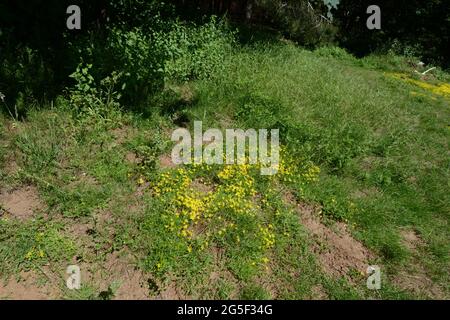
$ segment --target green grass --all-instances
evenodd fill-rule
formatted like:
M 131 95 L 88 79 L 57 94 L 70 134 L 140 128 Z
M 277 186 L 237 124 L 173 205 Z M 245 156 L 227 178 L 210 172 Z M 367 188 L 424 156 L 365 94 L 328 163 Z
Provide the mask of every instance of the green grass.
M 399 229 L 405 227 L 414 229 L 426 243 L 420 260 L 445 288 L 449 273 L 445 271 L 448 264 L 448 221 L 450 204 L 447 190 L 449 178 L 448 161 L 448 100 L 424 91 L 426 98 L 418 98 L 410 94 L 417 87 L 391 78 L 382 72 L 363 68 L 354 63 L 347 63 L 347 59 L 326 57 L 287 45 L 283 46 L 252 48 L 239 52 L 227 61 L 230 71 L 215 83 L 196 82 L 197 103 L 190 113 L 190 120 L 203 120 L 212 126 L 220 124 L 221 119 L 230 127 L 230 117 L 235 126 L 260 128 L 281 127 L 284 141 L 292 152 L 307 157 L 320 165 L 323 173 L 317 185 L 295 191 L 299 197 L 321 203 L 327 216 L 357 224 L 355 236 L 383 257 L 383 263 L 395 272 L 399 264 L 406 264 L 410 254 L 402 244 Z M 349 209 L 349 203 L 356 204 L 356 210 Z M 362 197 L 356 196 L 360 192 L 368 194 Z M 337 200 L 336 204 L 330 203 L 333 198 Z
M 8 221 L 4 220 L 0 221 L 1 238 L 0 249 L 0 257 L 2 261 L 0 269 L 3 278 L 23 270 L 37 269 L 48 264 L 54 264 L 70 260 L 75 254 L 77 250 L 75 243 L 61 232 L 62 226 L 42 219 L 38 219 L 27 223 L 22 223 L 15 221 Z
M 226 70 L 208 79 L 181 84 L 172 83 L 162 94 L 154 98 L 144 114 L 130 114 L 115 109 L 84 115 L 73 114 L 67 101 L 59 99 L 53 108 L 31 111 L 26 121 L 17 123 L 18 130 L 11 132 L 4 130 L 10 121 L 4 115 L 0 119 L 0 137 L 13 143 L 11 148 L 2 143 L 0 161 L 13 152 L 20 155 L 16 161 L 21 170 L 13 176 L 0 175 L 3 185 L 35 184 L 48 207 L 45 217 L 22 224 L 0 218 L 0 262 L 1 274 L 10 275 L 36 265 L 61 266 L 80 254 L 84 262 L 101 266 L 102 258 L 114 251 L 128 250 L 153 287 L 148 291 L 154 296 L 172 285 L 191 298 L 304 299 L 317 297 L 317 287 L 324 298 L 335 299 L 375 298 L 398 299 L 429 297 L 397 287 L 395 279 L 412 264 L 425 268 L 428 277 L 448 295 L 449 269 L 448 223 L 449 219 L 449 100 L 389 75 L 393 71 L 409 71 L 403 60 L 382 60 L 376 57 L 358 60 L 337 49 L 322 49 L 311 52 L 289 44 L 263 43 L 244 46 L 228 56 L 221 69 Z M 236 128 L 280 128 L 283 145 L 286 149 L 283 159 L 291 162 L 292 174 L 273 179 L 261 177 L 255 168 L 223 178 L 221 166 L 186 167 L 186 172 L 159 166 L 159 156 L 171 152 L 170 131 L 183 121 L 190 124 L 195 120 L 203 120 L 203 127 Z M 323 272 L 313 249 L 314 241 L 306 227 L 300 224 L 297 211 L 283 197 L 282 189 L 290 191 L 297 201 L 321 208 L 323 221 L 332 227 L 335 222 L 343 222 L 349 226 L 352 234 L 374 253 L 376 263 L 383 267 L 383 289 L 376 293 L 365 288 L 365 277 L 356 273 L 348 278 L 332 276 Z M 64 224 L 94 224 L 88 237 L 95 245 L 95 253 L 83 248 L 81 239 L 65 233 Z M 401 230 L 414 230 L 423 243 L 414 250 L 407 249 L 402 239 Z M 81 292 L 66 295 L 66 298 L 93 299 L 102 296 L 92 284 L 86 284 Z M 31 262 L 26 257 L 31 248 L 51 253 Z M 96 218 L 107 211 L 112 234 L 101 226 Z M 318 181 L 305 179 L 305 173 L 317 165 L 320 169 Z M 203 193 L 191 185 L 195 180 L 208 187 Z M 183 224 L 194 233 L 191 237 L 183 235 Z M 226 189 L 240 184 L 248 186 L 240 191 Z M 135 163 L 125 160 L 132 152 L 139 161 Z M 234 207 L 233 200 L 239 209 L 249 205 L 242 213 Z M 446 73 L 439 73 L 439 79 L 448 79 Z M 191 218 L 199 207 L 199 219 Z M 419 91 L 422 95 L 412 95 L 410 91 Z M 195 199 L 193 206 L 185 198 Z M 209 194 L 213 201 L 204 200 Z M 217 209 L 212 205 L 223 202 Z

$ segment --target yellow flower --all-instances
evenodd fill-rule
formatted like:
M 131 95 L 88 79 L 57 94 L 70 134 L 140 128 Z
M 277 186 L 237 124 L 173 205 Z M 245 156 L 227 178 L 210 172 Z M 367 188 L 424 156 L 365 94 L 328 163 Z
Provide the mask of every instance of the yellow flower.
M 25 257 L 27 260 L 31 260 L 33 258 L 34 252 L 34 248 L 33 248 L 29 250 L 25 256 Z

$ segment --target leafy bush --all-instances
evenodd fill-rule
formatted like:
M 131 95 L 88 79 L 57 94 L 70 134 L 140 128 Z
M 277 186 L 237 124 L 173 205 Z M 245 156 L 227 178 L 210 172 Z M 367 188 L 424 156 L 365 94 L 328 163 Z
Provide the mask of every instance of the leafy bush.
M 121 81 L 124 87 L 124 94 L 127 101 L 134 102 L 139 102 L 146 98 L 149 94 L 153 93 L 162 88 L 164 76 L 164 71 L 163 67 L 165 58 L 165 54 L 157 43 L 139 29 L 135 29 L 130 31 L 125 31 L 118 29 L 113 29 L 108 40 L 109 44 L 108 50 L 112 59 L 113 66 L 118 70 L 123 73 L 123 77 Z
M 78 47 L 83 43 L 88 44 L 84 49 L 78 50 L 82 60 L 88 67 L 89 71 L 79 67 L 71 77 L 77 81 L 75 88 L 81 100 L 89 98 L 97 99 L 98 92 L 89 90 L 101 79 L 106 77 L 113 73 L 120 74 L 116 79 L 117 85 L 121 87 L 122 93 L 121 101 L 123 105 L 140 106 L 147 102 L 149 97 L 162 90 L 165 81 L 185 81 L 197 78 L 209 78 L 223 67 L 222 63 L 226 55 L 231 49 L 235 41 L 235 33 L 231 31 L 223 21 L 218 21 L 213 17 L 208 23 L 199 26 L 174 22 L 170 25 L 170 31 L 157 31 L 147 34 L 142 29 L 136 28 L 130 30 L 118 28 L 110 29 L 106 37 L 91 34 L 77 42 L 73 47 Z M 78 101 L 77 104 L 86 102 Z
M 90 121 L 93 120 L 104 119 L 108 121 L 112 120 L 118 113 L 120 105 L 119 100 L 121 97 L 121 93 L 116 90 L 121 74 L 114 72 L 100 82 L 100 86 L 97 86 L 93 77 L 90 73 L 92 66 L 91 64 L 86 65 L 80 64 L 75 71 L 70 77 L 76 80 L 76 84 L 73 89 L 70 90 L 70 99 L 71 105 L 75 110 L 79 118 L 84 118 Z
M 222 62 L 225 56 L 231 49 L 235 41 L 235 33 L 229 30 L 225 22 L 212 17 L 209 22 L 201 26 L 191 25 L 186 25 L 179 22 L 174 23 L 172 30 L 168 33 L 157 33 L 155 36 L 157 42 L 161 44 L 167 54 L 168 58 L 165 63 L 165 73 L 166 79 L 181 81 L 185 81 L 196 78 L 209 78 L 215 72 L 222 68 Z
M 356 62 L 357 60 L 355 57 L 350 54 L 344 49 L 334 46 L 324 46 L 326 47 L 321 47 L 316 49 L 314 52 L 315 53 L 319 56 L 326 57 L 331 57 L 345 61 L 349 61 Z
M 142 35 L 150 30 L 160 30 L 169 22 L 160 17 L 170 15 L 171 6 L 155 0 L 119 1 L 95 1 L 79 0 L 72 2 L 65 0 L 49 0 L 44 7 L 40 1 L 29 1 L 25 3 L 9 0 L 0 5 L 0 19 L 2 23 L 0 30 L 0 41 L 3 45 L 0 51 L 0 91 L 5 93 L 8 100 L 7 104 L 13 111 L 16 105 L 20 115 L 25 115 L 32 100 L 54 99 L 63 88 L 71 85 L 68 76 L 75 68 L 81 57 L 82 62 L 93 64 L 91 75 L 98 81 L 108 76 L 114 71 L 123 72 L 122 82 L 128 84 L 123 96 L 133 103 L 140 101 L 141 97 L 161 87 L 163 77 L 161 69 L 159 76 L 157 70 L 163 66 L 162 61 L 157 55 L 148 36 Z M 78 31 L 68 30 L 65 24 L 64 13 L 69 4 L 78 4 L 82 9 L 82 28 Z

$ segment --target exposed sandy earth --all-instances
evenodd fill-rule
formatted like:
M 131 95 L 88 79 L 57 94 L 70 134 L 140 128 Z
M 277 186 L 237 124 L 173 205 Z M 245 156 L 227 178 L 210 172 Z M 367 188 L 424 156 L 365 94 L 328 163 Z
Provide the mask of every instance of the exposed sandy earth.
M 0 205 L 6 215 L 23 220 L 31 218 L 35 213 L 38 210 L 43 208 L 43 205 L 39 198 L 37 190 L 34 186 L 24 186 L 12 191 L 0 190 Z

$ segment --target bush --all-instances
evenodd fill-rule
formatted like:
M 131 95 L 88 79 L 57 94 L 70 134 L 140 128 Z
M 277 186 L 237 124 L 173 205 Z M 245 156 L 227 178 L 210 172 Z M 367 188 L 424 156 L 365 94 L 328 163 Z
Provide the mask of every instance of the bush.
M 330 57 L 338 59 L 343 61 L 356 62 L 357 60 L 355 57 L 350 54 L 344 49 L 334 46 L 325 46 L 327 47 L 323 47 L 317 48 L 314 52 L 316 55 L 323 57 Z
M 121 97 L 121 93 L 117 91 L 117 85 L 122 74 L 114 72 L 112 74 L 101 81 L 99 86 L 96 86 L 94 79 L 90 72 L 92 65 L 86 65 L 80 64 L 75 71 L 70 77 L 76 80 L 76 85 L 70 91 L 70 99 L 71 105 L 74 109 L 77 117 L 82 120 L 87 121 L 93 121 L 104 120 L 108 122 L 118 117 L 117 116 L 120 105 L 119 100 Z
M 13 110 L 17 107 L 19 113 L 24 116 L 34 100 L 54 99 L 64 87 L 70 86 L 69 76 L 75 69 L 80 60 L 87 64 L 92 64 L 91 73 L 97 82 L 109 75 L 114 71 L 123 72 L 121 80 L 127 86 L 123 97 L 136 104 L 145 95 L 160 88 L 163 82 L 163 59 L 159 59 L 146 32 L 150 30 L 159 30 L 168 23 L 160 15 L 170 15 L 171 6 L 156 0 L 123 1 L 119 0 L 94 1 L 80 0 L 71 1 L 65 0 L 50 0 L 44 5 L 39 1 L 19 1 L 8 0 L 0 5 L 0 41 L 3 45 L 0 51 L 0 91 L 4 93 L 7 99 L 7 105 Z M 78 4 L 82 9 L 82 30 L 68 30 L 65 23 L 65 9 L 71 4 Z
M 164 49 L 168 58 L 165 63 L 164 67 L 166 80 L 185 81 L 197 78 L 209 78 L 215 72 L 221 69 L 223 65 L 222 63 L 227 53 L 229 53 L 235 41 L 235 32 L 230 31 L 225 22 L 218 20 L 213 16 L 209 22 L 201 26 L 191 25 L 186 25 L 179 22 L 174 23 L 172 30 L 168 33 L 158 33 L 154 35 L 157 41 Z
M 121 103 L 131 108 L 135 108 L 140 106 L 146 101 L 147 97 L 162 89 L 164 82 L 164 69 L 165 54 L 162 50 L 162 48 L 157 46 L 151 36 L 147 35 L 141 30 L 137 28 L 130 30 L 117 28 L 107 29 L 103 34 L 95 34 L 92 32 L 87 35 L 80 38 L 75 42 L 71 43 L 70 46 L 76 54 L 72 59 L 89 67 L 89 74 L 92 78 L 89 85 L 94 86 L 99 86 L 101 79 L 105 79 L 114 73 L 119 74 L 116 86 L 121 88 Z
M 126 99 L 133 103 L 140 102 L 150 94 L 159 90 L 163 87 L 164 73 L 164 63 L 166 56 L 160 45 L 150 37 L 144 34 L 141 30 L 136 28 L 130 31 L 125 31 L 118 29 L 112 29 L 109 40 L 108 38 L 110 55 L 113 59 L 111 68 L 116 67 L 115 71 L 119 71 L 123 73 L 122 83 L 124 87 L 124 94 Z
M 224 21 L 217 21 L 214 17 L 208 23 L 199 26 L 194 24 L 184 24 L 178 21 L 171 23 L 170 30 L 155 30 L 148 34 L 139 28 L 128 29 L 116 28 L 110 29 L 104 34 L 90 34 L 79 39 L 76 43 L 72 43 L 73 51 L 78 53 L 78 57 L 85 65 L 89 65 L 89 75 L 92 79 L 86 78 L 77 80 L 84 80 L 83 85 L 98 86 L 99 80 L 110 76 L 113 72 L 120 73 L 121 76 L 117 78 L 117 86 L 121 88 L 121 104 L 130 107 L 139 107 L 148 102 L 148 98 L 153 96 L 164 88 L 164 81 L 185 81 L 198 78 L 209 78 L 214 73 L 222 68 L 222 63 L 226 54 L 230 51 L 235 40 L 235 34 L 229 30 Z M 74 50 L 80 47 L 84 49 Z M 166 27 L 170 26 L 167 22 Z

